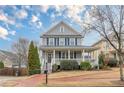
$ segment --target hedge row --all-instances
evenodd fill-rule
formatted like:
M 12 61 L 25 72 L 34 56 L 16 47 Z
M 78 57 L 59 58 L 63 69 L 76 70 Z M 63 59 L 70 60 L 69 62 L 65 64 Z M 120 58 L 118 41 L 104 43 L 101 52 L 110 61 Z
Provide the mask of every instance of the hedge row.
M 79 66 L 78 63 L 76 60 L 64 60 L 60 61 L 60 68 L 59 65 L 55 64 L 52 66 L 52 72 L 55 72 L 59 70 L 80 70 L 78 69 L 85 70 L 90 70 L 91 69 L 91 65 L 90 62 L 86 61 L 85 62 L 81 62 Z
M 79 69 L 78 62 L 75 60 L 63 60 L 61 61 L 60 62 L 60 70 L 75 70 Z

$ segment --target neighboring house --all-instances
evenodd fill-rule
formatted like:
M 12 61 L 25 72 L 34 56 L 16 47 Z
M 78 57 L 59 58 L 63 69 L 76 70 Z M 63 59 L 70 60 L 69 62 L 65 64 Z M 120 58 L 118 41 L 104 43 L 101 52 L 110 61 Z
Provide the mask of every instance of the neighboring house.
M 16 57 L 17 59 L 16 55 L 10 52 L 2 50 L 0 50 L 0 62 L 1 60 L 4 64 L 4 67 L 12 67 L 12 65 L 14 65 L 16 61 Z
M 1 60 L 4 64 L 4 67 L 9 67 L 10 69 L 13 65 L 14 66 L 18 67 L 18 62 L 17 55 L 11 52 L 3 50 L 0 50 L 0 62 Z M 23 64 L 21 64 L 22 67 L 27 67 Z
M 106 57 L 110 58 L 114 58 L 118 60 L 117 54 L 116 50 L 112 47 L 108 41 L 102 38 L 102 39 L 93 44 L 92 47 L 99 47 L 98 51 L 101 52 L 103 52 Z M 117 47 L 118 47 L 118 43 L 117 42 L 114 38 L 115 38 L 113 34 L 111 34 L 109 38 L 110 38 L 111 41 L 112 39 L 112 43 Z M 124 39 L 122 42 L 122 46 L 121 46 L 123 50 L 121 51 L 124 51 Z M 122 39 L 124 37 L 124 33 L 122 33 Z
M 59 23 L 53 26 L 47 31 L 41 35 L 41 38 L 40 53 L 42 61 L 42 69 L 45 69 L 46 63 L 47 61 L 48 63 L 48 71 L 50 72 L 52 70 L 52 66 L 53 64 L 57 64 L 60 65 L 60 61 L 63 60 L 78 60 L 76 61 L 80 64 L 81 61 L 90 60 L 93 64 L 97 64 L 98 60 L 98 53 L 97 51 L 97 56 L 95 57 L 93 53 L 93 51 L 98 49 L 97 47 L 83 46 L 83 37 L 81 33 L 78 33 L 82 31 L 77 31 L 70 26 L 65 22 L 64 21 L 60 21 Z M 87 57 L 86 55 L 87 53 Z

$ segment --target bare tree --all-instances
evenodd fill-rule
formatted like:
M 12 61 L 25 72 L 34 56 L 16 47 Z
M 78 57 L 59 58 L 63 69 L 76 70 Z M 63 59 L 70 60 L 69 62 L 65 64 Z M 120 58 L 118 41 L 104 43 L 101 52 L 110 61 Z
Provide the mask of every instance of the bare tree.
M 82 26 L 86 29 L 84 30 L 91 31 L 97 31 L 106 41 L 110 43 L 110 44 L 116 51 L 118 55 L 119 60 L 120 72 L 120 80 L 124 81 L 123 74 L 123 59 L 122 46 L 123 40 L 122 35 L 124 28 L 124 6 L 111 6 L 105 5 L 107 6 L 92 6 L 90 10 L 88 12 L 89 18 L 88 22 L 87 20 L 84 21 L 84 25 Z
M 17 62 L 20 70 L 22 64 L 26 66 L 28 70 L 28 51 L 29 41 L 27 39 L 23 38 L 19 38 L 14 44 L 13 42 L 12 49 L 15 53 L 17 55 L 17 59 L 18 61 Z

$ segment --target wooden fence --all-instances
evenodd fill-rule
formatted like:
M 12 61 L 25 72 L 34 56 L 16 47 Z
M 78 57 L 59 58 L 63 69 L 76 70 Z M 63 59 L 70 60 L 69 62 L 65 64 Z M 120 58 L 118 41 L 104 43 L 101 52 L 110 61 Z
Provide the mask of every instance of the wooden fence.
M 7 68 L 7 67 L 3 69 L 0 69 L 0 75 L 3 76 L 16 76 L 16 72 L 19 70 L 16 68 Z M 23 76 L 27 75 L 27 69 L 26 68 L 23 68 L 19 69 L 20 74 L 19 72 L 20 77 L 21 76 Z

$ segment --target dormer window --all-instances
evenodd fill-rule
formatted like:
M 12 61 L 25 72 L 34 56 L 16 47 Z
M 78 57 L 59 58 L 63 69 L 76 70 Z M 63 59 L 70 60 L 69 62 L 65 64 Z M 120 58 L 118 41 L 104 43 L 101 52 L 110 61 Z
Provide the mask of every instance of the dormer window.
M 60 28 L 60 32 L 64 32 L 64 27 L 62 25 Z

